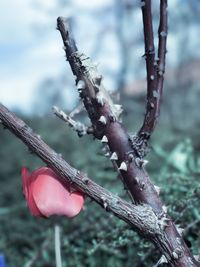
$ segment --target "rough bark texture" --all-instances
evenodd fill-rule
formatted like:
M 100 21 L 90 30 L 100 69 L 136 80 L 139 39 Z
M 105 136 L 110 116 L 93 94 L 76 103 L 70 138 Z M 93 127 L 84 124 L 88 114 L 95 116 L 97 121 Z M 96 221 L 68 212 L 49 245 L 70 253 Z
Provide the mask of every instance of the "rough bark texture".
M 63 184 L 70 182 L 72 189 L 75 188 L 83 192 L 92 199 L 108 211 L 109 211 L 132 226 L 137 231 L 141 234 L 151 239 L 158 235 L 162 235 L 162 228 L 156 215 L 151 207 L 145 204 L 136 205 L 128 203 L 97 184 L 91 180 L 85 175 L 71 166 L 58 154 L 43 141 L 39 135 L 35 134 L 31 128 L 23 121 L 1 104 L 0 105 L 0 118 L 3 125 L 13 133 L 27 145 L 30 151 L 34 153 L 39 157 L 51 168 L 58 174 Z

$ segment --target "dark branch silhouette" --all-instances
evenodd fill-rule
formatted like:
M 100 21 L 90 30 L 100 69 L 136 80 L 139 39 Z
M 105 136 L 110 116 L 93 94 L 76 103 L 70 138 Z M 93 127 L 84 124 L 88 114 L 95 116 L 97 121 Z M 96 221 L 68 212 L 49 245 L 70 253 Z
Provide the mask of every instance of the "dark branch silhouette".
M 144 56 L 146 60 L 147 80 L 147 98 L 146 111 L 144 119 L 143 124 L 137 135 L 133 137 L 134 144 L 140 152 L 140 156 L 144 157 L 148 151 L 148 142 L 155 128 L 158 118 L 160 111 L 160 105 L 162 96 L 165 66 L 166 43 L 167 37 L 167 0 L 160 0 L 160 19 L 158 33 L 158 52 L 156 58 L 156 53 L 154 45 L 154 37 L 152 21 L 151 6 L 151 0 L 147 0 L 142 2 L 142 9 L 144 32 L 145 52 Z

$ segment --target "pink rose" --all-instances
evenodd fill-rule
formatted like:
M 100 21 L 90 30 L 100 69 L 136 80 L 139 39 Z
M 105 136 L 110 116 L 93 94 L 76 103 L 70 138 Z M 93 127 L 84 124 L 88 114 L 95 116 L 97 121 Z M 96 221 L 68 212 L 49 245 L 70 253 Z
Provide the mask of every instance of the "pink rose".
M 69 218 L 73 217 L 79 214 L 83 206 L 84 202 L 84 196 L 81 192 L 76 192 L 70 193 L 70 185 L 63 186 L 59 180 L 57 175 L 51 169 L 46 167 L 42 167 L 34 171 L 30 174 L 27 168 L 23 167 L 21 171 L 22 178 L 23 192 L 25 196 L 29 208 L 32 215 L 42 217 L 48 217 L 52 215 L 63 215 Z

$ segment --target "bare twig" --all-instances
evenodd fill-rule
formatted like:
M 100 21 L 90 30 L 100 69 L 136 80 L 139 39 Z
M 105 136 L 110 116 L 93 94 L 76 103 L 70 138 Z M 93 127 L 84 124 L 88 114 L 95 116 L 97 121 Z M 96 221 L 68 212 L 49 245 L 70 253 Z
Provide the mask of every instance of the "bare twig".
M 83 104 L 81 101 L 76 108 L 70 112 L 69 116 L 72 118 L 76 115 L 80 113 L 84 108 Z
M 148 151 L 148 142 L 155 128 L 160 111 L 160 104 L 162 95 L 165 66 L 166 43 L 167 35 L 167 0 L 160 0 L 160 20 L 158 34 L 159 39 L 158 48 L 158 56 L 159 57 L 155 58 L 155 54 L 153 30 L 152 22 L 151 5 L 151 0 L 142 0 L 142 9 L 144 30 L 145 52 L 146 65 L 147 75 L 147 100 L 146 111 L 143 124 L 137 135 L 133 137 L 133 142 L 137 148 L 140 152 L 140 156 L 144 157 Z
M 168 30 L 167 25 L 168 25 L 167 6 L 167 0 L 160 0 L 160 23 L 158 33 L 159 40 L 158 47 L 158 66 L 157 70 L 158 74 L 157 89 L 158 95 L 159 93 L 159 98 L 161 98 L 162 94 L 164 77 L 165 69 L 166 49 L 167 34 Z M 158 106 L 157 112 L 157 116 L 159 115 L 159 111 L 160 109 Z M 159 104 L 160 104 L 160 99 L 158 100 Z
M 70 115 L 67 115 L 64 111 L 60 110 L 57 106 L 52 107 L 54 114 L 62 120 L 66 122 L 74 131 L 76 131 L 79 137 L 82 137 L 83 135 L 90 134 L 92 133 L 92 129 L 88 127 L 86 127 L 83 123 L 73 120 Z

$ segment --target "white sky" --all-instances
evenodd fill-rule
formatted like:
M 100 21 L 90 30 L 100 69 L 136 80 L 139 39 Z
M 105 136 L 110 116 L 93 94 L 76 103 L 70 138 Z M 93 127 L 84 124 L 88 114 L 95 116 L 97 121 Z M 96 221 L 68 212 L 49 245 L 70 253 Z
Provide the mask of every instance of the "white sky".
M 68 7 L 60 13 L 60 8 L 56 12 L 55 0 L 7 0 L 0 2 L 0 16 L 1 20 L 0 27 L 0 102 L 12 109 L 13 108 L 18 108 L 30 114 L 32 101 L 34 97 L 34 92 L 45 78 L 55 77 L 68 67 L 64 59 L 64 54 L 59 33 L 55 30 L 56 26 L 56 19 L 59 15 L 65 16 L 76 12 L 76 24 L 77 28 L 76 37 L 80 50 L 89 55 L 92 49 L 92 43 L 87 40 L 96 40 L 99 26 L 104 23 L 105 18 L 100 19 L 95 22 L 91 19 L 94 19 L 80 11 L 84 10 L 89 12 L 93 9 L 97 9 L 102 6 L 108 6 L 112 4 L 113 0 L 95 0 L 91 1 L 77 0 L 72 0 L 73 5 L 73 9 Z M 107 55 L 100 59 L 100 71 L 109 67 L 112 71 L 116 71 L 119 65 L 118 48 L 115 44 L 116 43 L 112 35 L 107 34 L 103 40 L 104 50 Z M 174 37 L 169 35 L 168 38 L 168 49 L 169 51 L 168 58 L 171 54 L 171 62 L 176 61 L 176 46 Z M 105 77 L 105 81 L 109 89 L 113 89 L 114 85 L 109 79 Z M 40 34 L 35 32 L 33 28 L 41 24 Z M 169 1 L 171 6 L 177 1 Z M 48 14 L 43 10 L 49 10 Z M 108 22 L 112 24 L 113 20 Z M 41 33 L 43 29 L 45 34 Z
M 57 31 L 55 31 L 55 26 L 43 39 L 42 36 L 37 36 L 31 29 L 31 25 L 39 21 L 44 24 L 47 20 L 44 13 L 39 13 L 38 10 L 32 8 L 29 1 L 25 0 L 7 0 L 1 2 L 0 15 L 1 15 L 0 32 L 0 94 L 0 101 L 10 108 L 23 106 L 25 111 L 29 111 L 32 97 L 33 91 L 42 79 L 49 75 L 56 75 L 62 69 L 63 57 L 62 51 L 56 41 L 57 37 Z
M 43 79 L 50 77 L 56 77 L 60 72 L 66 68 L 66 63 L 64 59 L 64 51 L 61 49 L 62 45 L 58 31 L 55 30 L 56 26 L 56 18 L 60 15 L 66 16 L 66 14 L 72 13 L 72 9 L 65 10 L 64 14 L 60 14 L 60 9 L 58 14 L 46 15 L 43 10 L 50 10 L 54 7 L 55 1 L 51 0 L 36 1 L 24 0 L 8 0 L 0 2 L 0 15 L 1 17 L 0 30 L 0 100 L 2 103 L 10 108 L 19 108 L 26 112 L 30 112 L 34 91 Z M 103 0 L 98 0 L 90 2 L 78 0 L 73 2 L 78 8 L 91 9 L 99 6 L 103 4 L 109 4 L 109 1 Z M 38 26 L 39 22 L 45 27 L 45 35 L 36 34 L 33 29 L 34 24 Z M 38 8 L 34 8 L 32 4 L 33 2 L 35 6 L 39 4 Z

